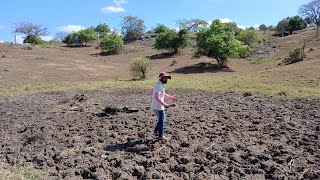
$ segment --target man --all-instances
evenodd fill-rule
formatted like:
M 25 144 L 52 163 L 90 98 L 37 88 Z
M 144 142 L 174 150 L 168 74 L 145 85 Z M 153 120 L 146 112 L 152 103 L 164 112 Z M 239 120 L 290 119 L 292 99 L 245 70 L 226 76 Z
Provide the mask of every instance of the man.
M 165 93 L 165 89 L 164 85 L 167 84 L 168 79 L 171 79 L 171 76 L 164 72 L 163 72 L 159 74 L 159 80 L 156 84 L 153 90 L 152 100 L 151 107 L 154 111 L 156 113 L 158 120 L 158 122 L 155 128 L 154 133 L 160 138 L 158 139 L 166 140 L 168 139 L 164 136 L 165 120 L 166 116 L 165 115 L 165 109 L 169 108 L 170 106 L 163 101 L 166 99 L 168 99 L 172 101 L 172 102 L 176 102 L 177 100 L 177 98 L 173 96 L 171 96 Z

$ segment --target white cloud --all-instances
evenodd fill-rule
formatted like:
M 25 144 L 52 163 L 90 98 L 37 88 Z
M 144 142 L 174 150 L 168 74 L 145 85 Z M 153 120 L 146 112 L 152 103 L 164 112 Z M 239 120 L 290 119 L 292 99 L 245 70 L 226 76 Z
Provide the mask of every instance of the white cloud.
M 234 22 L 228 18 L 223 18 L 219 20 L 223 23 L 225 23 Z
M 4 43 L 4 41 L 2 40 L 0 40 L 0 43 Z
M 113 1 L 115 5 L 120 6 L 123 4 L 126 4 L 128 2 L 125 0 L 115 0 Z
M 246 26 L 242 25 L 237 25 L 238 28 L 245 30 L 246 28 Z
M 24 38 L 21 36 L 16 36 L 16 43 L 21 44 L 23 44 Z M 14 43 L 14 38 L 13 41 Z
M 64 32 L 68 33 L 77 32 L 83 29 L 85 29 L 85 27 L 78 25 L 65 25 L 67 26 L 62 26 L 57 28 L 58 30 Z
M 260 24 L 256 24 L 253 26 L 255 29 L 259 29 Z
M 108 6 L 103 8 L 100 10 L 104 13 L 116 13 L 125 12 L 125 9 L 121 7 L 112 6 Z
M 55 38 L 52 36 L 41 36 L 41 39 L 45 41 L 49 41 Z

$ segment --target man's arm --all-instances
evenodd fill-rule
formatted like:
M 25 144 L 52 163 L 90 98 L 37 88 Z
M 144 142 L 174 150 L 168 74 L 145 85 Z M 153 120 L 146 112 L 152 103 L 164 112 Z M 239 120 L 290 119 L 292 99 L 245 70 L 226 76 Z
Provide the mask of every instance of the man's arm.
M 159 92 L 155 92 L 154 97 L 161 105 L 167 107 L 168 106 L 165 102 L 161 100 L 160 95 L 160 93 Z
M 164 96 L 165 98 L 170 100 L 173 101 L 177 101 L 177 98 L 173 96 L 171 96 L 165 93 Z

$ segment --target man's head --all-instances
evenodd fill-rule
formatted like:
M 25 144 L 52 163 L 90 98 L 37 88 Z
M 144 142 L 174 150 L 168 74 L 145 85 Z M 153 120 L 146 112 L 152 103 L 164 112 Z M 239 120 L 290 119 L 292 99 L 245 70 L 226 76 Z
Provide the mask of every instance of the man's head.
M 172 79 L 170 78 L 172 77 L 165 72 L 163 72 L 159 74 L 159 80 L 164 84 L 166 84 L 168 79 Z

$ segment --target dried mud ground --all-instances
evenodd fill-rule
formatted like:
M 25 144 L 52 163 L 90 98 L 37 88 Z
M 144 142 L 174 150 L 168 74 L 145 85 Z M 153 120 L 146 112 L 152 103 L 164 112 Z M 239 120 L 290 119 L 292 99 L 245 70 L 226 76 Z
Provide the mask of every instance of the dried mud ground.
M 167 110 L 166 135 L 170 140 L 166 142 L 158 141 L 153 134 L 156 119 L 149 108 L 150 94 L 149 90 L 129 90 L 125 91 L 75 91 L 43 93 L 0 99 L 1 134 L 0 139 L 0 162 L 8 168 L 33 167 L 47 173 L 44 179 L 320 179 L 320 99 L 304 99 L 284 100 L 265 97 L 254 97 L 249 94 L 242 95 L 230 93 L 221 93 L 174 91 L 169 93 L 176 95 L 180 100 L 176 107 Z M 140 110 L 133 112 L 127 110 Z

